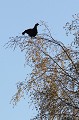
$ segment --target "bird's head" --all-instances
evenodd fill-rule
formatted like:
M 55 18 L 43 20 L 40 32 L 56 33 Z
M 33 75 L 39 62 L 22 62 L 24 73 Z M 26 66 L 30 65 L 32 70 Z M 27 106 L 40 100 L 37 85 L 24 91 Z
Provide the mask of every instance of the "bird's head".
M 36 23 L 36 27 L 37 26 L 40 24 Z
M 36 23 L 35 26 L 36 27 L 40 24 Z

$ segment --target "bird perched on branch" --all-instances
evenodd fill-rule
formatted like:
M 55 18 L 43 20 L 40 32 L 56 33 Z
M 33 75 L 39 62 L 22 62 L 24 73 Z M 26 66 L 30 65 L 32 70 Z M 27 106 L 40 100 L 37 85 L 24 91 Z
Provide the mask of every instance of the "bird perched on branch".
M 23 36 L 26 32 L 30 37 L 35 37 L 37 35 L 38 31 L 37 30 L 37 26 L 40 24 L 36 23 L 34 27 L 35 28 L 28 29 L 23 32 L 22 33 Z

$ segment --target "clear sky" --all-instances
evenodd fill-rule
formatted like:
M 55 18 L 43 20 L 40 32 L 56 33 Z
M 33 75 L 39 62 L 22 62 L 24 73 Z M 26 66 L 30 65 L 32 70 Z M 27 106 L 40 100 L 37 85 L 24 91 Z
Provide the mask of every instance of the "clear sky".
M 15 50 L 14 53 L 12 49 L 6 49 L 2 46 L 8 41 L 9 41 L 9 37 L 20 35 L 24 29 L 31 27 L 33 27 L 35 23 L 40 22 L 40 20 L 47 22 L 55 39 L 57 39 L 65 43 L 65 44 L 70 43 L 70 41 L 73 39 L 66 37 L 65 32 L 63 29 L 63 27 L 67 21 L 71 21 L 72 17 L 72 15 L 79 12 L 79 0 L 0 0 L 0 120 L 30 120 L 30 119 L 34 114 L 34 112 L 29 106 L 27 102 L 28 101 L 28 97 L 27 96 L 25 100 L 23 99 L 21 100 L 14 109 L 13 109 L 11 104 L 9 104 L 11 97 L 15 94 L 16 90 L 16 83 L 25 79 L 28 72 L 30 72 L 30 68 L 28 66 L 24 67 L 25 60 L 24 59 L 24 53 L 20 52 L 19 48 Z M 41 25 L 39 28 L 38 26 L 38 33 L 40 30 Z

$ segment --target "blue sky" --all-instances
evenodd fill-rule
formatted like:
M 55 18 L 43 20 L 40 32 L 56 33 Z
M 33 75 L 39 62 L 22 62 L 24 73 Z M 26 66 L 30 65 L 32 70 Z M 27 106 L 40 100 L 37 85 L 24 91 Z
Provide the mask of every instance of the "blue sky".
M 28 98 L 27 96 L 25 100 L 23 99 L 21 100 L 14 109 L 13 109 L 11 104 L 9 104 L 11 97 L 15 94 L 16 90 L 16 83 L 25 79 L 26 78 L 26 74 L 30 72 L 30 68 L 28 66 L 24 67 L 25 60 L 24 59 L 24 53 L 20 52 L 19 48 L 15 50 L 14 53 L 12 49 L 6 49 L 2 46 L 8 41 L 9 41 L 9 37 L 15 36 L 17 35 L 21 35 L 22 31 L 27 28 L 35 26 L 33 25 L 41 20 L 42 20 L 48 23 L 49 28 L 50 27 L 52 34 L 53 37 L 65 43 L 66 44 L 70 43 L 72 41 L 72 37 L 66 37 L 65 32 L 63 29 L 63 27 L 67 21 L 71 21 L 72 17 L 72 15 L 79 12 L 79 0 L 12 0 L 14 1 L 8 0 L 3 0 L 1 1 L 0 2 L 0 119 L 3 120 L 16 120 L 30 120 L 30 118 L 34 115 L 35 111 L 30 107 L 29 106 L 27 100 L 28 102 Z M 38 33 L 42 28 L 39 27 L 41 27 L 42 26 L 38 27 Z

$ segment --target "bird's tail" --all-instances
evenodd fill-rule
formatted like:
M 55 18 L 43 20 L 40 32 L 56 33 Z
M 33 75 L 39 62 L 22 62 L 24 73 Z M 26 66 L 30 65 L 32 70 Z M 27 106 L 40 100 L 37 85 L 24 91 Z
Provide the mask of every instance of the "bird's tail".
M 22 35 L 23 35 L 27 32 L 25 30 L 23 33 L 22 31 Z

